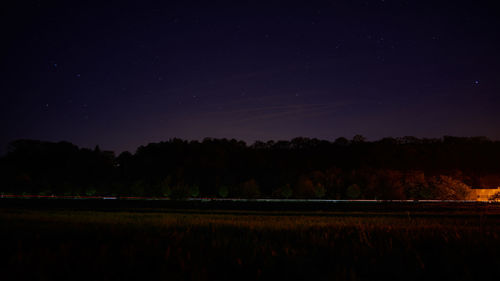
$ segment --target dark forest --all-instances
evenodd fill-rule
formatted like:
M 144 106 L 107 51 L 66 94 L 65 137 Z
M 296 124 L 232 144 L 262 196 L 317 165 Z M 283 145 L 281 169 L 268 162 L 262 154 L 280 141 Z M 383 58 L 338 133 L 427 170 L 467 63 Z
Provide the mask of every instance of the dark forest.
M 355 199 L 468 199 L 472 188 L 481 187 L 480 177 L 500 174 L 500 141 L 492 141 L 485 137 L 454 137 L 448 136 L 438 139 L 423 139 L 414 137 L 386 138 L 376 141 L 368 141 L 362 136 L 358 135 L 350 140 L 342 137 L 332 141 L 297 137 L 289 141 L 258 141 L 251 145 L 235 140 L 207 138 L 200 142 L 177 139 L 140 146 L 135 153 L 123 152 L 117 156 L 113 152 L 101 150 L 98 146 L 93 149 L 81 148 L 68 142 L 48 142 L 36 140 L 17 140 L 10 143 L 7 154 L 1 158 L 1 193 L 6 194 L 26 194 L 88 196 L 97 195 L 167 197 L 178 199 L 190 197 L 251 198 L 308 198 Z

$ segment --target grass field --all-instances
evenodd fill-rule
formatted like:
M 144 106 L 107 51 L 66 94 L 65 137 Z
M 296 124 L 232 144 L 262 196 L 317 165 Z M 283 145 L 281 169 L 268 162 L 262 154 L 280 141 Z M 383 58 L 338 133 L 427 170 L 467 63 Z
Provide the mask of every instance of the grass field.
M 62 209 L 10 208 L 0 208 L 0 254 L 2 269 L 2 280 L 238 280 L 375 280 L 500 280 L 500 217 L 498 212 L 469 209 L 458 212 L 439 212 L 435 213 L 394 211 L 381 213 L 355 212 L 284 212 L 183 210 L 172 212 L 167 210 L 142 212 L 136 211 Z

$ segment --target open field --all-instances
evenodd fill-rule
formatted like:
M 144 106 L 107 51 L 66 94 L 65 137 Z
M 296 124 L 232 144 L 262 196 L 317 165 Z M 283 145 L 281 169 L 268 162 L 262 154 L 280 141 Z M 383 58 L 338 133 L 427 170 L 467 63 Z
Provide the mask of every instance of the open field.
M 146 208 L 135 205 L 104 207 L 103 203 L 87 202 L 88 208 L 82 203 L 71 206 L 67 201 L 49 204 L 44 201 L 24 200 L 22 204 L 15 201 L 0 201 L 0 259 L 3 277 L 14 280 L 128 280 L 132 279 L 179 280 L 373 280 L 377 277 L 388 280 L 491 280 L 500 278 L 500 212 L 497 204 L 460 205 L 432 204 L 412 205 L 413 209 L 387 203 L 384 208 L 366 207 L 356 205 L 344 206 L 323 211 L 318 210 L 268 209 L 264 211 L 247 207 L 233 210 L 229 208 L 181 208 L 175 204 L 156 208 Z

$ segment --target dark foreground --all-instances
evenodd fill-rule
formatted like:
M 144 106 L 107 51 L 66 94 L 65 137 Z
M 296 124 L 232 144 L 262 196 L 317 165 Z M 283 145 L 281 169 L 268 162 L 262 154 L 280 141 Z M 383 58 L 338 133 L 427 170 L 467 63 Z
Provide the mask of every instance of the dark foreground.
M 160 206 L 149 205 L 145 203 L 116 203 L 88 201 L 72 204 L 67 201 L 0 200 L 0 261 L 3 280 L 257 280 L 500 280 L 500 211 L 497 204 L 412 203 L 357 204 L 332 206 L 323 210 L 311 206 L 301 209 L 263 204 L 260 212 L 259 204 L 231 203 L 194 208 L 197 203 L 173 202 Z

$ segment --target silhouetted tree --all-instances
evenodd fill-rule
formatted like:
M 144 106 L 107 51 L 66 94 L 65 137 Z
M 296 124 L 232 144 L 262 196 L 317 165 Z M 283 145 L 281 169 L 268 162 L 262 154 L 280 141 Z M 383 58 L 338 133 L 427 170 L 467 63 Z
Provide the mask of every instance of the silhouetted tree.
M 350 141 L 341 137 L 332 142 L 310 138 L 299 137 L 288 141 L 256 142 L 249 146 L 243 142 L 232 139 L 219 139 L 207 138 L 202 141 L 188 141 L 176 139 L 140 146 L 134 153 L 123 152 L 117 157 L 111 152 L 103 150 L 97 146 L 93 149 L 80 148 L 68 142 L 57 143 L 34 140 L 17 140 L 10 143 L 7 154 L 0 158 L 0 193 L 59 195 L 108 194 L 145 196 L 164 196 L 182 198 L 192 196 L 246 197 L 250 198 L 261 197 L 333 198 L 402 199 L 468 198 L 466 192 L 470 186 L 478 186 L 481 175 L 500 174 L 500 142 L 483 137 L 468 138 L 447 136 L 440 139 L 430 139 L 407 136 L 400 138 L 385 138 L 371 143 L 359 134 Z

